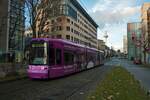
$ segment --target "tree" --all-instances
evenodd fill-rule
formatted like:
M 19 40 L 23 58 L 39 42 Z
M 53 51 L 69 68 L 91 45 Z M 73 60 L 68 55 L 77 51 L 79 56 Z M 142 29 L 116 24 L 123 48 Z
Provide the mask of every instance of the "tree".
M 30 25 L 31 28 L 33 33 L 33 37 L 39 37 L 40 35 L 40 34 L 44 33 L 44 28 L 47 23 L 46 23 L 48 20 L 49 19 L 58 13 L 60 9 L 60 2 L 62 1 L 58 0 L 25 0 L 26 7 L 27 9 L 27 13 Z
M 149 41 L 148 37 L 144 36 L 146 35 L 146 28 L 147 28 L 144 22 L 142 25 L 142 28 L 138 29 L 141 30 L 141 34 L 142 33 L 140 37 L 141 38 L 136 37 L 136 33 L 133 33 L 131 39 L 132 37 L 132 41 L 136 47 L 141 48 L 143 49 L 144 63 L 146 63 L 146 54 L 148 51 L 149 47 L 148 44 L 149 46 Z
M 148 41 L 148 37 L 146 37 L 146 31 L 147 25 L 146 27 L 145 22 L 142 29 L 142 32 L 143 38 L 141 38 L 141 45 L 143 49 L 144 59 L 144 63 L 146 63 L 146 53 L 148 52 L 147 49 L 149 49 L 148 44 L 149 44 Z
M 20 51 L 20 53 L 23 49 L 23 41 L 24 25 L 24 1 L 22 0 L 15 1 L 13 0 L 1 0 L 0 3 L 0 32 L 1 36 L 0 36 L 1 38 L 0 39 L 1 43 L 0 44 L 2 48 L 1 48 L 5 54 L 10 55 L 12 54 L 10 53 L 13 53 L 17 51 Z M 9 3 L 10 1 L 10 5 L 8 5 Z M 9 58 L 9 57 L 10 56 L 6 57 Z M 13 59 L 15 59 L 14 57 Z M 8 9 L 9 8 L 11 9 Z

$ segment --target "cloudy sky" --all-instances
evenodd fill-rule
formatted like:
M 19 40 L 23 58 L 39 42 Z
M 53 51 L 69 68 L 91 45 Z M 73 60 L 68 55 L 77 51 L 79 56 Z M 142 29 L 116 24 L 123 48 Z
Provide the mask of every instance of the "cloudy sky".
M 100 39 L 104 39 L 104 32 L 107 31 L 109 36 L 107 43 L 108 46 L 112 46 L 116 49 L 119 49 L 123 47 L 123 35 L 126 35 L 127 33 L 127 23 L 130 22 L 139 22 L 140 20 L 140 11 L 141 7 L 144 2 L 150 2 L 150 0 L 79 0 L 80 3 L 92 17 L 96 22 L 99 26 L 98 33 L 98 38 Z

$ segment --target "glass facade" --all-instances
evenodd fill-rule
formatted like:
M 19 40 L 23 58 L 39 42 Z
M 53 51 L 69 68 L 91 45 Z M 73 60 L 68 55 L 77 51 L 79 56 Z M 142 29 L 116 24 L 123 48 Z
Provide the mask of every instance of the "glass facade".
M 24 21 L 25 20 L 24 13 L 24 3 L 23 1 L 13 0 L 8 1 L 10 2 L 10 3 L 9 7 L 10 5 L 9 18 L 10 18 L 9 23 L 9 45 L 8 49 L 11 50 L 16 51 L 14 50 L 19 50 L 19 51 L 23 49 L 23 40 L 24 26 L 25 28 Z
M 73 18 L 77 21 L 77 12 L 71 7 L 69 5 L 67 11 L 68 9 L 68 16 L 72 17 Z
M 52 12 L 53 12 L 53 15 L 54 17 L 62 15 L 69 16 L 73 18 L 73 19 L 77 21 L 77 11 L 74 10 L 70 5 L 66 4 L 61 4 L 59 7 L 59 9 L 55 8 L 54 8 Z
M 138 40 L 142 39 L 141 38 L 141 23 L 139 22 L 140 23 L 136 22 L 138 23 L 128 23 L 128 30 L 127 34 L 128 42 L 128 58 L 129 60 L 133 60 L 135 58 L 140 58 L 143 56 L 141 55 L 142 53 L 141 47 L 137 45 Z

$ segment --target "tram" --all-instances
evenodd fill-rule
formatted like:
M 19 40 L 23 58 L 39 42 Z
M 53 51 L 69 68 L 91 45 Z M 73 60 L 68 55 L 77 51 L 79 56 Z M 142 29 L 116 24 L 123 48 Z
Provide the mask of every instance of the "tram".
M 85 70 L 92 68 L 99 65 L 103 65 L 104 63 L 104 52 L 102 51 L 100 51 L 94 48 L 92 48 L 82 45 L 71 42 L 62 39 L 58 39 L 40 38 L 36 38 L 31 40 L 31 47 L 29 61 L 29 66 L 27 70 L 29 78 L 34 79 L 42 79 L 55 78 L 67 75 Z

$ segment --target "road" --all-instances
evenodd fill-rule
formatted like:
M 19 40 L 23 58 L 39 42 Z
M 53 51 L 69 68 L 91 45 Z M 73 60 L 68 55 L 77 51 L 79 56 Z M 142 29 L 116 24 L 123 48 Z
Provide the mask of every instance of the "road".
M 0 83 L 0 100 L 86 100 L 87 96 L 93 91 L 94 91 L 96 87 L 101 81 L 105 76 L 106 73 L 114 67 L 114 66 L 119 65 L 125 68 L 134 75 L 136 79 L 140 81 L 142 86 L 147 90 L 150 90 L 150 79 L 149 75 L 150 71 L 150 68 L 145 68 L 138 65 L 134 65 L 133 63 L 129 61 L 124 59 L 120 59 L 112 58 L 111 60 L 104 64 L 106 65 L 98 67 L 97 67 L 93 69 L 78 73 L 68 76 L 57 79 L 49 80 L 34 80 L 24 79 L 7 83 Z
M 96 87 L 99 82 L 103 79 L 105 75 L 112 67 L 111 65 L 113 65 L 114 61 L 110 61 L 103 66 L 99 67 L 72 75 L 65 77 L 57 79 L 49 80 L 33 80 L 25 79 L 7 83 L 0 83 L 0 100 L 86 100 L 88 94 L 92 92 Z
M 150 91 L 150 68 L 145 67 L 141 67 L 141 65 L 136 65 L 131 62 L 132 61 L 124 60 L 120 60 L 120 65 L 127 69 L 130 73 L 131 71 L 131 75 L 132 73 L 136 79 L 139 80 L 142 86 L 145 90 Z
M 140 81 L 141 86 L 145 89 L 145 90 L 150 92 L 150 75 L 149 77 L 150 73 L 150 66 L 149 68 L 145 67 L 140 66 L 142 65 L 136 65 L 132 63 L 134 62 L 129 61 L 126 59 L 117 59 L 115 58 L 111 60 L 112 61 L 106 64 L 113 65 L 118 65 L 123 67 L 129 71 L 132 75 L 134 75 L 135 78 Z

